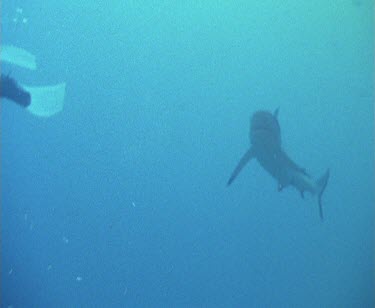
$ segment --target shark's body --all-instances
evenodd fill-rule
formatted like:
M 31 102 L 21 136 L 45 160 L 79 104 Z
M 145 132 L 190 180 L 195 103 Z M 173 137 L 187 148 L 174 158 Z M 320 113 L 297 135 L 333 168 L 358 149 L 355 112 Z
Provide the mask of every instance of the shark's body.
M 291 160 L 282 148 L 281 143 L 281 137 L 280 128 L 277 117 L 278 115 L 278 108 L 273 114 L 267 111 L 257 111 L 252 117 L 250 127 L 250 147 L 240 160 L 227 183 L 228 187 L 231 184 L 249 160 L 255 157 L 262 167 L 273 177 L 277 180 L 279 191 L 288 186 L 294 186 L 300 193 L 303 198 L 304 192 L 307 191 L 318 197 L 319 210 L 321 219 L 323 219 L 323 215 L 321 197 L 327 184 L 329 176 L 329 169 L 318 181 L 313 181 L 306 171 Z

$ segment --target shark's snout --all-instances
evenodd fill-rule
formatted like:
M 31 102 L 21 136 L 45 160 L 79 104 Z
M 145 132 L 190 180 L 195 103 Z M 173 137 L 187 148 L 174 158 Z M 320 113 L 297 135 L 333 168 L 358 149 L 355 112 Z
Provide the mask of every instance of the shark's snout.
M 256 111 L 253 115 L 251 119 L 250 128 L 250 138 L 251 144 L 263 144 L 261 143 L 269 144 L 270 141 L 275 143 L 279 146 L 281 145 L 281 141 L 280 128 L 277 118 L 275 115 L 267 111 Z

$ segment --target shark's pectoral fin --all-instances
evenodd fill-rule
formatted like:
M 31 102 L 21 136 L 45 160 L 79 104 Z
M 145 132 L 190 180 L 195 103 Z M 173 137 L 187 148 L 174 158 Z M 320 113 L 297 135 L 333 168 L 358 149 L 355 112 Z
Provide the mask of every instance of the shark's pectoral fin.
M 304 199 L 304 191 L 300 191 L 301 198 Z
M 227 183 L 227 187 L 228 186 L 234 181 L 237 176 L 247 163 L 250 159 L 254 157 L 254 154 L 252 148 L 250 148 L 242 157 L 234 170 L 231 175 Z
M 281 192 L 284 188 L 285 186 L 280 183 L 278 183 L 278 187 L 276 188 L 278 188 L 278 192 Z

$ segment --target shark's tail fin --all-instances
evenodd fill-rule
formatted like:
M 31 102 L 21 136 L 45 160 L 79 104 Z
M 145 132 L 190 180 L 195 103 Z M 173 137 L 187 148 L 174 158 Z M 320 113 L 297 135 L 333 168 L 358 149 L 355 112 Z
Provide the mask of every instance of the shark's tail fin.
M 319 178 L 316 182 L 317 192 L 319 208 L 319 211 L 321 220 L 323 220 L 323 216 L 322 201 L 322 195 L 327 185 L 329 177 L 329 170 L 328 168 L 324 175 Z

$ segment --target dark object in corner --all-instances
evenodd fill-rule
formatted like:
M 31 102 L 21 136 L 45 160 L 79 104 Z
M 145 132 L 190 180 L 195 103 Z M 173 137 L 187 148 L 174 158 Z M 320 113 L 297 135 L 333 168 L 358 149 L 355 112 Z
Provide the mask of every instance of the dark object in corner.
M 5 75 L 1 74 L 0 95 L 0 97 L 3 97 L 13 101 L 21 106 L 25 108 L 29 106 L 31 102 L 31 96 L 29 92 L 28 92 L 18 85 L 16 81 L 8 75 Z

